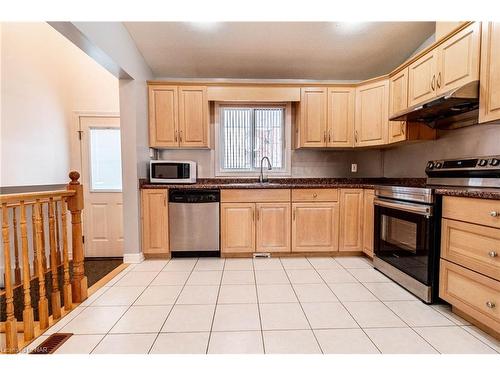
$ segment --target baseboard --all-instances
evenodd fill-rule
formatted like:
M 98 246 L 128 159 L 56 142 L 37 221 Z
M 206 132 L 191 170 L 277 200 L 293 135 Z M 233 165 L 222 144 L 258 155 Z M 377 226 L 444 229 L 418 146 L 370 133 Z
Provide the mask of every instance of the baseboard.
M 141 263 L 145 258 L 143 253 L 141 252 L 139 253 L 125 253 L 123 256 L 123 262 L 129 264 Z

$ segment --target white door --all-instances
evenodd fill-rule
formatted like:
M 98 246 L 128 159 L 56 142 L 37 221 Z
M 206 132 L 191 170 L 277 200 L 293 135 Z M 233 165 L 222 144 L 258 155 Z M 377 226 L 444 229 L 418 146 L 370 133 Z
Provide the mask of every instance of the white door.
M 84 219 L 83 224 L 85 257 L 110 257 L 123 256 L 123 222 L 121 154 L 120 131 L 120 122 L 119 117 L 80 117 L 80 135 L 81 165 L 82 174 L 81 179 L 84 189 Z

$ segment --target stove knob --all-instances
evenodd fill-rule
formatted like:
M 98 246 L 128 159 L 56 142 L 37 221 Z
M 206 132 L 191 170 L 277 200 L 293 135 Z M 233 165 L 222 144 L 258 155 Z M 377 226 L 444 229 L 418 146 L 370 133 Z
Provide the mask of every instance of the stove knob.
M 480 161 L 479 159 L 478 165 L 482 167 L 486 166 L 488 163 L 489 162 L 485 159 L 481 159 Z
M 443 164 L 440 162 L 436 162 L 435 166 L 437 169 L 441 168 Z
M 434 162 L 430 161 L 429 161 L 427 165 L 427 169 L 433 169 L 434 167 Z
M 492 159 L 490 159 L 489 164 L 491 166 L 496 166 L 500 165 L 500 159 L 494 158 Z

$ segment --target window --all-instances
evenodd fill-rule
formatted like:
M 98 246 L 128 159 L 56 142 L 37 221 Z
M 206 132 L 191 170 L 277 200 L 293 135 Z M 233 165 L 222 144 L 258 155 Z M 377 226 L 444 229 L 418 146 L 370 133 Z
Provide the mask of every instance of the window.
M 218 105 L 218 141 L 216 146 L 218 165 L 217 171 L 219 175 L 229 174 L 254 175 L 260 171 L 260 164 L 262 157 L 267 156 L 270 160 L 272 167 L 270 174 L 289 174 L 289 153 L 286 149 L 286 140 L 289 136 L 289 128 L 286 124 L 286 105 L 258 106 Z
M 122 186 L 120 128 L 90 128 L 90 163 L 91 191 L 122 191 Z

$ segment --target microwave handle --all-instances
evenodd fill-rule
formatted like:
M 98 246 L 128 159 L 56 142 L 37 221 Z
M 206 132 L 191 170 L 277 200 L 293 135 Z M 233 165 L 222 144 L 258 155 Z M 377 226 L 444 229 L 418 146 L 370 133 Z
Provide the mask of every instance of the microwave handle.
M 390 208 L 413 213 L 429 217 L 433 215 L 433 209 L 431 206 L 412 203 L 394 202 L 396 201 L 387 200 L 379 198 L 375 198 L 374 205 L 382 207 Z

